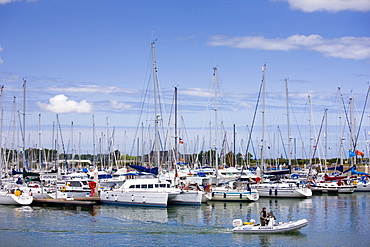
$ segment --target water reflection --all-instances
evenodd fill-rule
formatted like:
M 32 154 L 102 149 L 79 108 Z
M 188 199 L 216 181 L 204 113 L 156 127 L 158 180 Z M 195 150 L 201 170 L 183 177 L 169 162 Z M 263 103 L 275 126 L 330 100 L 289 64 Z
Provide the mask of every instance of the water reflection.
M 97 206 L 96 210 L 98 211 L 99 216 L 108 217 L 115 219 L 128 220 L 133 221 L 137 221 L 145 223 L 155 222 L 160 223 L 164 223 L 168 221 L 168 208 L 150 207 L 128 207 L 124 206 L 104 205 L 100 205 L 102 206 Z
M 261 198 L 257 201 L 249 203 L 231 202 L 211 202 L 196 206 L 171 206 L 167 208 L 135 207 L 130 207 L 110 205 L 97 205 L 88 210 L 82 209 L 65 209 L 61 208 L 28 206 L 20 207 L 0 205 L 0 240 L 3 246 L 14 246 L 13 239 L 23 239 L 18 245 L 45 246 L 62 246 L 73 245 L 77 246 L 105 244 L 104 245 L 118 246 L 128 242 L 132 246 L 148 246 L 159 245 L 182 246 L 212 246 L 219 245 L 242 246 L 250 245 L 255 246 L 348 246 L 354 243 L 367 243 L 370 226 L 370 192 L 332 196 L 322 195 L 306 199 Z M 310 224 L 299 231 L 285 234 L 232 234 L 232 220 L 239 218 L 246 222 L 254 218 L 259 223 L 259 213 L 264 206 L 269 211 L 273 211 L 278 221 L 288 221 L 306 218 Z M 60 239 L 59 245 L 55 243 L 55 239 Z

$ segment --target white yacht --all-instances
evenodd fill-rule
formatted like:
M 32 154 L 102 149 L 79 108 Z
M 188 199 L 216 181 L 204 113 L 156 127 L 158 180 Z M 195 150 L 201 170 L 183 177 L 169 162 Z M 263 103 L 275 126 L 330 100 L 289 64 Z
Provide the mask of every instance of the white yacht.
M 11 205 L 30 205 L 33 201 L 33 197 L 28 187 L 14 183 L 8 183 L 3 186 L 0 190 L 0 204 Z
M 352 183 L 355 189 L 354 188 L 354 192 L 370 192 L 370 184 L 369 179 L 361 179 L 359 180 L 354 180 Z
M 313 182 L 312 181 L 311 188 L 313 192 L 324 193 L 353 193 L 355 190 L 355 186 L 344 181 L 339 181 L 337 182 L 333 181 L 322 181 L 317 183 Z
M 265 180 L 264 182 L 258 183 L 251 186 L 253 188 L 258 190 L 260 197 L 278 197 L 297 198 L 304 198 L 311 197 L 312 195 L 312 190 L 305 184 L 293 183 L 278 181 L 273 181 Z
M 238 182 L 230 182 L 221 186 L 212 187 L 211 190 L 211 196 L 210 201 L 242 201 L 246 202 L 257 201 L 259 198 L 259 192 L 255 189 L 250 187 L 249 185 L 245 186 L 240 185 Z
M 128 205 L 155 206 L 165 207 L 169 204 L 201 205 L 202 195 L 202 191 L 186 191 L 173 187 L 170 182 L 156 178 L 149 178 L 140 176 L 135 179 L 128 179 L 117 189 L 114 188 L 110 190 L 103 190 L 100 192 L 101 202 L 106 203 Z

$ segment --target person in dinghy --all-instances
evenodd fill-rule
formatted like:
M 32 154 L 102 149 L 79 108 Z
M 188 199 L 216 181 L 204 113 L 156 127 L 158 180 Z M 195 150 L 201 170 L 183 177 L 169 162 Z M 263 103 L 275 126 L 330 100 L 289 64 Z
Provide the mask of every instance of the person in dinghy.
M 264 206 L 262 210 L 260 213 L 260 222 L 261 226 L 265 226 L 267 223 L 267 214 L 266 209 Z

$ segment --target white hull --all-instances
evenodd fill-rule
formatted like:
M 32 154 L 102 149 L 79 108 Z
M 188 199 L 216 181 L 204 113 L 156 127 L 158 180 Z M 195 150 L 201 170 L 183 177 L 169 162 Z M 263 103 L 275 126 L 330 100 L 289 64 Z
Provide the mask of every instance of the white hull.
M 10 194 L 6 191 L 0 191 L 0 204 L 9 205 L 29 205 L 33 202 L 33 198 L 30 194 L 22 193 L 23 194 L 19 196 L 13 195 L 15 194 Z
M 355 187 L 351 185 L 339 185 L 335 182 L 319 182 L 312 186 L 311 187 L 314 192 L 329 193 L 352 193 L 355 191 Z
M 370 192 L 370 183 L 369 183 L 357 182 L 359 183 L 354 184 L 355 190 L 354 188 L 354 192 Z
M 259 193 L 260 197 L 268 197 L 289 198 L 302 198 L 311 197 L 312 195 L 312 191 L 310 188 L 306 187 L 297 187 L 289 184 L 273 183 L 272 184 L 268 183 L 260 183 L 262 184 L 253 185 L 253 188 L 257 189 Z
M 211 198 L 211 193 L 205 192 L 203 192 L 202 197 L 202 203 L 204 203 L 208 202 Z
M 298 230 L 299 229 L 303 227 L 307 226 L 308 222 L 305 218 L 301 220 L 288 222 L 287 223 L 283 223 L 275 224 L 271 226 L 250 225 L 245 225 L 234 227 L 232 231 L 235 233 L 281 233 Z
M 156 192 L 134 191 L 126 191 L 115 190 L 111 191 L 101 191 L 101 196 L 100 194 L 101 202 L 104 203 L 117 204 L 135 206 L 150 206 L 167 207 L 168 201 L 168 193 L 164 192 Z
M 203 193 L 202 191 L 183 191 L 183 192 L 172 194 L 170 192 L 169 199 L 169 204 L 173 204 L 192 205 L 201 205 L 202 201 L 202 197 Z
M 256 201 L 259 199 L 259 195 L 258 191 L 253 189 L 250 191 L 226 190 L 228 191 L 222 190 L 217 190 L 217 188 L 211 192 L 211 196 L 210 201 L 245 201 L 243 202 L 250 201 Z

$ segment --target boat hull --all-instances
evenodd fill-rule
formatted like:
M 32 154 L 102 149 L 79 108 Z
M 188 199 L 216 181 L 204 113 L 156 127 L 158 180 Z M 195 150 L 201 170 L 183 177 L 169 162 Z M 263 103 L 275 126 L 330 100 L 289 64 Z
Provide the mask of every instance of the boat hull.
M 200 191 L 182 191 L 182 192 L 174 194 L 172 197 L 170 193 L 169 200 L 169 204 L 184 205 L 201 205 L 202 201 L 202 197 L 203 193 Z
M 19 196 L 13 195 L 15 194 L 10 194 L 6 192 L 0 192 L 0 204 L 7 205 L 30 205 L 33 201 L 33 196 L 30 195 L 25 193 Z
M 258 190 L 260 197 L 269 197 L 290 198 L 304 198 L 311 197 L 312 195 L 312 190 L 309 188 L 305 187 L 299 188 L 279 187 L 259 186 L 254 187 Z
M 249 225 L 245 225 L 236 227 L 231 230 L 235 233 L 259 233 L 263 234 L 268 233 L 281 233 L 299 230 L 300 229 L 308 225 L 308 221 L 306 219 L 302 219 L 302 220 L 287 222 L 289 223 L 282 223 L 272 226 Z
M 319 193 L 353 193 L 355 190 L 355 186 L 349 185 L 337 185 L 337 183 L 331 182 L 326 182 L 324 183 L 318 183 L 312 186 L 311 187 L 314 192 Z
M 356 183 L 354 186 L 354 192 L 370 192 L 370 183 L 358 182 L 360 183 Z
M 116 204 L 132 206 L 148 206 L 167 207 L 168 201 L 168 193 L 162 192 L 156 192 L 134 191 L 130 191 L 115 190 L 111 191 L 102 191 L 100 196 L 102 204 L 103 203 Z
M 245 201 L 257 201 L 259 198 L 259 194 L 256 190 L 248 191 L 249 192 L 243 191 L 242 192 L 236 191 L 220 191 L 214 190 L 216 191 L 212 191 L 210 201 Z

